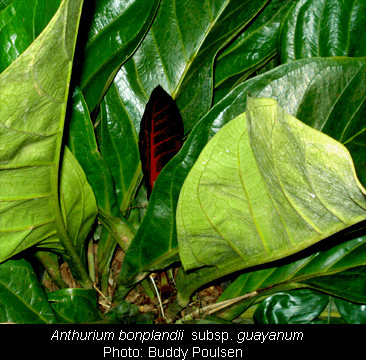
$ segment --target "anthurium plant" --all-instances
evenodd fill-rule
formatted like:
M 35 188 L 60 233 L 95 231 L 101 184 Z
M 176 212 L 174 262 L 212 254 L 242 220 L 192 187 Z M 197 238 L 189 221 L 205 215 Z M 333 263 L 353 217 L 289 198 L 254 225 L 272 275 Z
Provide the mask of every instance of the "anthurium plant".
M 364 0 L 189 0 L 88 0 L 0 0 L 0 322 L 31 323 L 150 323 L 162 318 L 164 322 L 226 323 L 237 322 L 279 323 L 366 322 L 364 309 L 366 302 L 366 165 L 366 4 Z M 213 286 L 220 287 L 221 293 L 214 304 L 201 308 L 194 300 L 199 290 Z M 127 299 L 130 292 L 142 292 L 158 305 L 148 312 Z M 162 301 L 163 289 L 169 289 L 169 296 Z

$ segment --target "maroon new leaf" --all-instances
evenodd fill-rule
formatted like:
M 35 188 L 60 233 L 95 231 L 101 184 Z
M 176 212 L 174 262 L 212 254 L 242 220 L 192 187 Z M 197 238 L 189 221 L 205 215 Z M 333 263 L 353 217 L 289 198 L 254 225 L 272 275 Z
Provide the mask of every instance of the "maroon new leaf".
M 154 89 L 146 106 L 144 114 L 140 125 L 139 146 L 142 168 L 145 178 L 147 190 L 147 196 L 149 200 L 155 182 L 159 174 L 163 168 L 180 149 L 182 145 L 184 130 L 182 118 L 178 108 L 171 96 L 159 85 Z

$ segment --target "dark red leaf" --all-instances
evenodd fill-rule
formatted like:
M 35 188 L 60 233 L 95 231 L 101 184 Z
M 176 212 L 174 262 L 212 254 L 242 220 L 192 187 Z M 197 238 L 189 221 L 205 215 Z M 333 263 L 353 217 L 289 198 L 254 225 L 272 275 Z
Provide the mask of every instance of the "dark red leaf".
M 146 106 L 140 127 L 139 146 L 142 168 L 145 178 L 147 189 L 147 196 L 149 200 L 156 179 L 163 168 L 180 149 L 182 145 L 184 131 L 182 118 L 178 108 L 171 96 L 159 85 L 154 89 Z

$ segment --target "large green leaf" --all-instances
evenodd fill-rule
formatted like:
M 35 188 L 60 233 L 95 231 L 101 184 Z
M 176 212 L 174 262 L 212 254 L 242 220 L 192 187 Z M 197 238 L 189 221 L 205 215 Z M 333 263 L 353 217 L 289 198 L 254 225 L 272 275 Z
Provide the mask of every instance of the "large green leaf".
M 283 17 L 293 3 L 293 1 L 287 0 L 271 0 L 249 26 L 245 28 L 235 40 L 220 53 L 215 61 L 214 82 L 215 89 L 214 96 L 214 102 L 216 103 L 220 100 L 238 85 L 246 80 L 246 78 L 277 54 L 277 43 L 278 31 Z
M 294 4 L 293 8 L 288 14 L 282 25 L 281 34 L 279 41 L 281 59 L 282 63 L 288 62 L 304 58 L 315 57 L 325 57 L 344 56 L 359 57 L 366 56 L 366 34 L 364 30 L 366 27 L 366 4 L 364 0 L 300 0 Z
M 0 73 L 6 68 L 19 56 L 25 51 L 44 29 L 53 16 L 60 5 L 61 0 L 13 0 L 6 3 L 2 2 L 1 7 L 5 7 L 1 9 L 0 18 Z
M 57 321 L 54 313 L 31 265 L 23 259 L 20 260 L 8 260 L 0 265 L 0 322 L 11 322 L 23 324 L 28 323 L 36 324 L 37 323 L 53 323 Z
M 177 209 L 177 227 L 180 257 L 185 270 L 206 266 L 214 266 L 212 273 L 217 275 L 218 268 L 222 276 L 238 270 L 278 259 L 297 252 L 341 230 L 366 218 L 366 207 L 365 190 L 357 179 L 350 154 L 340 143 L 305 125 L 281 109 L 275 101 L 270 99 L 249 99 L 246 113 L 227 124 L 206 146 L 186 179 L 181 191 Z M 178 289 L 183 290 L 187 282 L 178 283 Z
M 128 1 L 114 0 L 89 0 L 85 8 L 85 19 L 81 26 L 85 25 L 87 29 L 86 42 L 84 49 L 83 60 L 80 64 L 80 72 L 78 82 L 81 89 L 84 95 L 90 111 L 96 108 L 113 80 L 116 73 L 120 67 L 133 53 L 139 45 L 149 28 L 159 5 L 160 0 L 132 0 Z
M 202 115 L 206 113 L 211 104 L 213 80 L 213 61 L 218 51 L 234 37 L 262 8 L 269 0 L 250 1 L 246 0 L 210 0 L 206 1 L 186 0 L 162 0 L 154 22 L 146 37 L 132 58 L 128 60 L 119 73 L 120 79 L 118 89 L 131 118 L 134 123 L 140 122 L 145 106 L 153 89 L 160 84 L 176 101 L 182 115 L 184 123 L 185 133 L 189 132 Z
M 71 251 L 77 256 L 94 214 L 93 197 L 85 202 L 90 206 L 85 213 L 87 221 L 80 222 L 80 216 L 68 223 L 70 216 L 69 210 L 78 211 L 73 207 L 79 200 L 75 198 L 80 187 L 74 188 L 74 192 L 69 192 L 69 186 L 74 187 L 76 180 L 84 192 L 89 190 L 83 186 L 90 186 L 80 177 L 83 172 L 75 169 L 75 158 L 69 156 L 67 160 L 65 181 L 61 188 L 67 187 L 68 194 L 59 197 L 58 181 L 61 143 L 73 54 L 82 2 L 77 0 L 64 0 L 47 27 L 25 52 L 14 61 L 0 76 L 1 95 L 0 100 L 2 129 L 0 159 L 1 168 L 0 209 L 1 213 L 0 230 L 0 262 L 21 251 L 46 239 L 57 239 L 70 245 L 72 236 L 75 243 Z M 62 201 L 61 207 L 58 200 Z

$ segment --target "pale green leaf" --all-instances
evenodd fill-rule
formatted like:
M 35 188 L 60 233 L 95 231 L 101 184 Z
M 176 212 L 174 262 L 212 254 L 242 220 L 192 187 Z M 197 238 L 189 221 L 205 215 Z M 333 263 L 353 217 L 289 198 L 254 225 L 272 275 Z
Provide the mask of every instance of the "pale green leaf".
M 177 213 L 177 227 L 180 256 L 185 270 L 206 266 L 215 266 L 226 270 L 223 275 L 237 270 L 279 259 L 299 251 L 341 230 L 366 218 L 365 190 L 357 179 L 351 157 L 345 147 L 331 138 L 305 125 L 287 113 L 272 99 L 248 99 L 246 112 L 230 122 L 215 135 L 202 152 L 185 181 L 179 199 Z
M 64 0 L 55 15 L 42 33 L 23 54 L 16 59 L 0 76 L 0 183 L 0 262 L 46 239 L 54 237 L 64 237 L 66 233 L 60 212 L 58 188 L 60 155 L 64 121 L 74 48 L 82 4 L 81 0 Z

